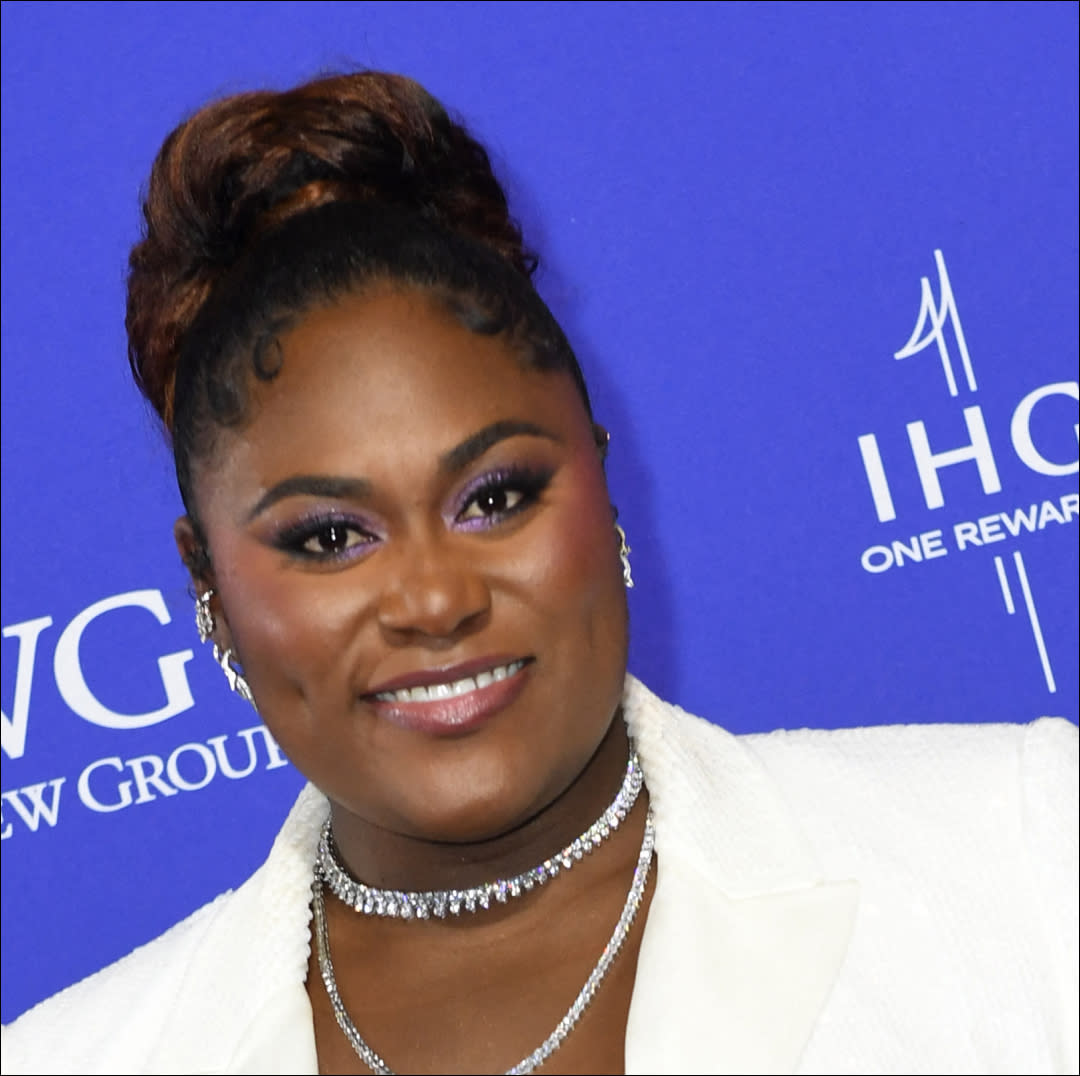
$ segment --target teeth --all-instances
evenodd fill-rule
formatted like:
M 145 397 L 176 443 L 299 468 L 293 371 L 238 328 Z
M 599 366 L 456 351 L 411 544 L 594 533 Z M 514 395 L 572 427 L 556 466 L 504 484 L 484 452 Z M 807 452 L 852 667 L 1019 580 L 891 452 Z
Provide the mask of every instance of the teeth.
M 508 678 L 524 667 L 524 661 L 517 661 L 479 673 L 476 677 L 467 677 L 451 682 L 378 693 L 375 697 L 380 701 L 395 702 L 424 702 L 451 698 L 467 694 Z

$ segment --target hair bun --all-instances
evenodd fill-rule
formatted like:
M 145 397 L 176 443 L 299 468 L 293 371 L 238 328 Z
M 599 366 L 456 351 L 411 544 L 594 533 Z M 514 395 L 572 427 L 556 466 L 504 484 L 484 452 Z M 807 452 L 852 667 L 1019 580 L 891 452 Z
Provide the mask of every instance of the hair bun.
M 535 270 L 536 258 L 525 248 L 485 149 L 416 82 L 393 74 L 361 72 L 317 80 L 283 92 L 254 92 L 233 96 L 205 107 L 169 135 L 155 160 L 143 206 L 145 236 L 132 250 L 129 269 L 127 319 L 129 358 L 137 383 L 170 429 L 172 418 L 172 386 L 183 337 L 218 282 L 257 237 L 303 211 L 340 200 L 374 202 L 416 212 L 448 229 L 490 247 L 527 277 Z

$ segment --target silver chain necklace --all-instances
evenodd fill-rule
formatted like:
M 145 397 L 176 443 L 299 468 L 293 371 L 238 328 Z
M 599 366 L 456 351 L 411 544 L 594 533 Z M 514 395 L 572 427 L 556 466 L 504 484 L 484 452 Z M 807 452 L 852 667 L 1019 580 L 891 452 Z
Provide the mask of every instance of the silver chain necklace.
M 651 806 L 647 813 L 643 838 L 629 893 L 612 936 L 577 997 L 555 1029 L 542 1044 L 520 1062 L 508 1070 L 506 1076 L 531 1073 L 558 1049 L 577 1023 L 599 988 L 629 933 L 643 898 L 653 856 L 655 837 Z M 313 907 L 317 953 L 322 978 L 338 1024 L 358 1056 L 373 1072 L 387 1076 L 394 1076 L 393 1069 L 364 1041 L 345 1008 L 338 989 L 329 950 L 329 938 L 324 905 L 322 879 L 317 871 L 313 886 Z
M 493 902 L 504 903 L 548 882 L 563 870 L 568 870 L 612 834 L 629 814 L 644 784 L 644 777 L 637 754 L 632 747 L 622 784 L 612 803 L 588 829 L 560 852 L 540 865 L 508 879 L 501 879 L 472 888 L 431 891 L 396 891 L 371 887 L 353 879 L 337 857 L 329 817 L 323 826 L 318 846 L 316 872 L 335 896 L 360 914 L 407 919 L 444 918 L 489 908 Z

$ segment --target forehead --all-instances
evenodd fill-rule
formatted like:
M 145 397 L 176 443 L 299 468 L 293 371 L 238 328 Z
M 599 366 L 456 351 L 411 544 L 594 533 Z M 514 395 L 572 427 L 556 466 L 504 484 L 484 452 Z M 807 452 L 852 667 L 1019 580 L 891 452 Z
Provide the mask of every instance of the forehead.
M 311 309 L 279 337 L 284 366 L 274 384 L 288 394 L 312 392 L 320 381 L 331 379 L 375 393 L 395 395 L 398 388 L 408 385 L 417 388 L 442 381 L 450 382 L 482 373 L 508 383 L 528 368 L 521 351 L 503 336 L 486 336 L 470 331 L 435 297 L 415 289 L 386 285 L 346 296 L 332 304 Z
M 306 467 L 355 473 L 383 464 L 391 467 L 404 464 L 409 457 L 426 458 L 445 452 L 478 429 L 503 419 L 520 419 L 543 425 L 564 440 L 591 439 L 591 426 L 571 375 L 560 371 L 544 371 L 529 365 L 520 347 L 504 336 L 485 336 L 469 330 L 437 299 L 416 290 L 386 288 L 353 296 L 309 312 L 280 336 L 281 366 L 274 379 L 254 386 L 252 420 L 234 435 L 226 456 L 243 458 L 247 470 L 262 483 Z

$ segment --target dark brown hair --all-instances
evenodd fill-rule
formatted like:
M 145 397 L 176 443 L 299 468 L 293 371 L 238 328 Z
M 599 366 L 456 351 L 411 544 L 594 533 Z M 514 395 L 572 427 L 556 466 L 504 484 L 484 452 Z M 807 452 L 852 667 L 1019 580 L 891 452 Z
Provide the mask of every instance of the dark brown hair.
M 484 148 L 420 85 L 398 75 L 362 72 L 315 80 L 285 92 L 254 92 L 226 98 L 200 110 L 168 136 L 154 164 L 143 205 L 144 236 L 131 252 L 126 320 L 133 377 L 171 436 L 181 494 L 198 528 L 191 488 L 191 462 L 211 453 L 216 428 L 243 423 L 251 378 L 270 380 L 277 374 L 272 344 L 284 326 L 312 305 L 381 279 L 425 288 L 476 333 L 511 333 L 527 362 L 572 374 L 588 410 L 588 395 L 572 348 L 530 282 L 537 258 L 526 249 Z

